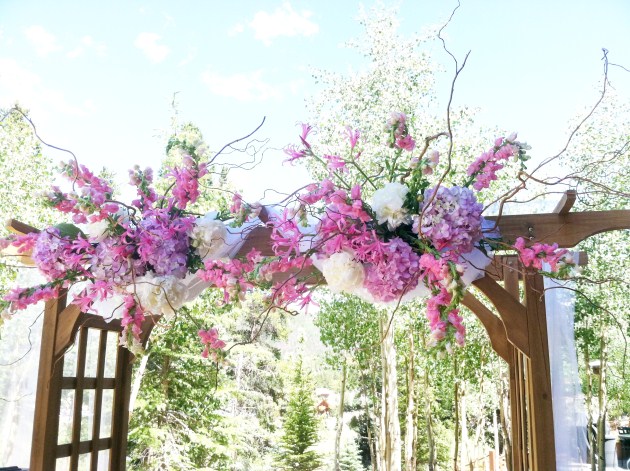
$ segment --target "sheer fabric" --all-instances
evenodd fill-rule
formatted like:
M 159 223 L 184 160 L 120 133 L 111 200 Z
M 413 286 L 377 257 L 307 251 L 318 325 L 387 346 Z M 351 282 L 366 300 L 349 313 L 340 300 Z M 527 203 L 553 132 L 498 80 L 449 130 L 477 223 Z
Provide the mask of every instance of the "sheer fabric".
M 583 469 L 582 465 L 586 464 L 587 442 L 586 430 L 587 422 L 585 404 L 579 377 L 574 332 L 574 308 L 575 294 L 573 282 L 561 282 L 545 277 L 545 298 L 551 375 L 557 471 L 565 471 Z M 578 254 L 574 254 L 576 261 Z

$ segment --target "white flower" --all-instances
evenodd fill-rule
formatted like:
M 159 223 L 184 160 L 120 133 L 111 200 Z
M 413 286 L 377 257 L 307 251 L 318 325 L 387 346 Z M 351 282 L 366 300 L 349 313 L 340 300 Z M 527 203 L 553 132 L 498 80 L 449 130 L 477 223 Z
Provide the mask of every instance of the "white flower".
M 148 273 L 144 276 L 136 278 L 135 283 L 135 293 L 143 309 L 150 312 L 155 315 L 163 315 L 167 317 L 174 315 L 175 311 L 183 305 L 187 297 L 187 287 L 183 280 L 174 276 L 155 276 L 151 273 Z
M 350 292 L 362 286 L 364 278 L 364 269 L 362 265 L 354 260 L 352 254 L 344 251 L 332 255 L 321 262 L 321 270 L 327 282 L 328 286 L 332 291 L 337 293 L 345 291 Z
M 107 218 L 106 218 L 99 221 L 88 224 L 85 228 L 91 242 L 101 243 L 109 234 L 110 224 Z
M 192 240 L 192 246 L 196 248 L 198 254 L 204 260 L 209 258 L 211 259 L 220 258 L 226 255 L 226 250 L 228 247 L 226 243 L 227 231 L 225 224 L 221 221 L 216 219 L 217 213 L 212 211 L 203 217 L 197 219 L 196 225 L 191 232 L 190 236 Z
M 387 222 L 389 230 L 393 230 L 401 224 L 410 222 L 410 218 L 406 210 L 403 206 L 406 196 L 409 191 L 408 187 L 403 184 L 395 182 L 391 182 L 375 192 L 372 198 L 371 207 L 375 211 L 379 225 Z

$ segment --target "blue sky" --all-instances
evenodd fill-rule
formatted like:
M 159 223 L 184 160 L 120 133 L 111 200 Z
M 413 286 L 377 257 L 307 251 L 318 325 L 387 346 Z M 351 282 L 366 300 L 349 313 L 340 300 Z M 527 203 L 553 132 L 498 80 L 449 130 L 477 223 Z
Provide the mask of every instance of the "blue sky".
M 124 175 L 132 164 L 157 166 L 162 156 L 162 141 L 155 136 L 170 125 L 172 96 L 176 91 L 181 119 L 196 122 L 213 149 L 252 130 L 265 115 L 268 121 L 258 136 L 271 139 L 271 145 L 279 148 L 295 140 L 295 123 L 305 119 L 304 99 L 315 91 L 310 71 L 313 66 L 340 71 L 361 66 L 358 55 L 339 46 L 362 31 L 356 19 L 360 3 L 353 0 L 287 1 L 107 1 L 56 1 L 0 0 L 0 108 L 16 102 L 29 109 L 43 139 L 74 151 L 82 162 L 96 168 L 105 165 Z M 567 121 L 595 100 L 602 69 L 602 47 L 609 49 L 611 61 L 630 67 L 630 2 L 625 0 L 581 1 L 532 1 L 469 0 L 464 2 L 446 33 L 449 46 L 460 58 L 469 50 L 473 51 L 458 85 L 456 103 L 484 108 L 479 118 L 485 124 L 519 131 L 519 136 L 533 145 L 533 154 L 547 155 L 557 149 L 566 133 Z M 398 5 L 402 32 L 409 35 L 445 21 L 457 2 L 409 0 L 383 3 L 387 6 Z M 280 152 L 269 152 L 267 167 L 250 174 L 236 184 L 251 187 L 250 198 L 257 198 L 262 187 L 286 188 L 304 175 L 276 171 L 283 157 Z M 630 73 L 611 69 L 611 80 L 622 96 L 630 97 Z M 452 67 L 436 42 L 427 44 L 435 58 L 447 67 Z M 443 73 L 439 90 L 445 100 L 450 73 Z

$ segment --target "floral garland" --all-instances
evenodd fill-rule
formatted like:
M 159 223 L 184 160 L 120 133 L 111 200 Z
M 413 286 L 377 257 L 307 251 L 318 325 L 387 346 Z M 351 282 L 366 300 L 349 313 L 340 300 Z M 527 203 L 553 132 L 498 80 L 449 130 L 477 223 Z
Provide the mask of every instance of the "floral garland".
M 70 216 L 75 224 L 87 224 L 85 232 L 69 222 L 23 236 L 10 236 L 0 241 L 0 248 L 14 246 L 19 254 L 30 254 L 47 281 L 35 287 L 12 289 L 0 302 L 4 318 L 32 304 L 57 297 L 61 290 L 83 281 L 83 286 L 71 301 L 85 312 L 94 312 L 95 304 L 116 295 L 122 297 L 120 313 L 124 330 L 120 341 L 134 351 L 140 350 L 141 327 L 147 314 L 171 316 L 206 286 L 222 289 L 225 303 L 238 302 L 252 288 L 268 289 L 267 308 L 290 310 L 310 305 L 314 289 L 325 281 L 331 291 L 355 294 L 371 302 L 394 305 L 417 296 L 428 296 L 426 313 L 435 345 L 463 345 L 466 331 L 458 308 L 467 286 L 491 260 L 485 254 L 496 234 L 489 234 L 475 193 L 487 188 L 510 157 L 525 164 L 527 146 L 517 141 L 515 135 L 495 140 L 493 147 L 479 156 L 469 167 L 462 186 L 431 186 L 428 178 L 439 164 L 440 153 L 429 150 L 430 137 L 422 150 L 418 152 L 404 113 L 393 113 L 386 124 L 387 144 L 396 154 L 383 175 L 368 177 L 360 165 L 360 133 L 348 127 L 348 156 L 317 155 L 310 142 L 311 127 L 303 124 L 299 145 L 285 148 L 289 163 L 308 158 L 324 166 L 330 176 L 296 194 L 295 205 L 269 216 L 273 256 L 264 256 L 254 248 L 245 257 L 229 258 L 236 252 L 248 228 L 259 226 L 261 205 L 248 205 L 236 194 L 229 214 L 210 213 L 198 218 L 186 209 L 200 197 L 199 182 L 208 173 L 207 148 L 201 141 L 172 140 L 166 150 L 179 152 L 182 164 L 167 171 L 171 184 L 163 196 L 154 189 L 152 169 L 130 169 L 130 184 L 136 188 L 137 197 L 129 206 L 114 200 L 110 184 L 73 160 L 62 166 L 61 174 L 71 182 L 72 190 L 66 193 L 56 186 L 46 197 L 47 204 Z M 529 248 L 521 238 L 514 245 L 524 265 L 542 269 L 542 262 L 548 262 L 553 270 L 565 275 L 572 263 L 556 245 L 535 244 Z M 218 358 L 225 346 L 215 328 L 199 331 L 204 357 Z M 365 179 L 352 186 L 345 181 L 351 167 Z M 365 184 L 375 189 L 369 202 L 361 196 Z

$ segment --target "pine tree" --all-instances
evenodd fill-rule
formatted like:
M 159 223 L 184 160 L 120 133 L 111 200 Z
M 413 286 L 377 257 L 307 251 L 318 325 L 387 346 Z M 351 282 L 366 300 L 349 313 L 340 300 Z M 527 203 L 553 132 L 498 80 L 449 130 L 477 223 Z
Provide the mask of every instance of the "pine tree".
M 290 470 L 311 471 L 320 468 L 321 460 L 317 452 L 311 449 L 318 442 L 318 429 L 319 425 L 312 393 L 311 385 L 307 374 L 303 372 L 302 361 L 300 357 L 297 365 L 294 380 L 294 389 L 291 394 L 287 407 L 284 425 L 284 434 L 281 439 L 280 451 L 277 458 L 277 469 Z
M 362 464 L 359 455 L 358 448 L 354 442 L 345 446 L 342 451 L 339 460 L 339 466 L 341 471 L 362 471 L 365 469 Z

